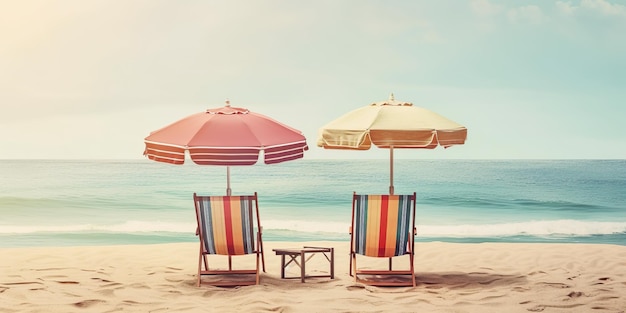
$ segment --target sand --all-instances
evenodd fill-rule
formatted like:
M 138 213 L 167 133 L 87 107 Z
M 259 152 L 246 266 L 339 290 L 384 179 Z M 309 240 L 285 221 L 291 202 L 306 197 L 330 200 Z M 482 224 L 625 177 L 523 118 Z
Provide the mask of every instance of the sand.
M 197 243 L 120 246 L 13 248 L 0 249 L 0 312 L 603 312 L 626 312 L 626 246 L 591 244 L 521 244 L 503 243 L 459 244 L 435 242 L 416 244 L 416 287 L 372 287 L 356 283 L 349 275 L 348 242 L 265 242 L 266 273 L 261 274 L 261 285 L 229 288 L 206 286 L 196 287 Z M 313 278 L 302 283 L 297 279 L 280 279 L 280 258 L 271 249 L 297 247 L 305 245 L 335 247 L 335 279 Z M 322 274 L 328 272 L 328 262 L 321 255 L 317 255 L 307 263 L 308 274 Z M 253 258 L 236 258 L 235 263 L 246 266 L 255 263 Z M 290 267 L 287 274 L 298 275 L 297 268 Z M 365 265 L 366 259 L 358 264 Z

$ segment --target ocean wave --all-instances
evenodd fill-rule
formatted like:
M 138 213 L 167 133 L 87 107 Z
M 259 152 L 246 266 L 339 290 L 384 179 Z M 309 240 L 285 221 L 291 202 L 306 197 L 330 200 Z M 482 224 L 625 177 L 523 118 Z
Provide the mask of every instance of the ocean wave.
M 176 233 L 195 232 L 196 227 L 195 223 L 176 223 L 153 221 L 129 221 L 115 224 L 80 224 L 58 225 L 0 225 L 0 234 L 24 234 L 44 232 L 55 233 L 100 232 L 123 233 L 158 232 L 171 232 Z
M 321 232 L 326 233 L 345 234 L 349 232 L 350 222 L 345 223 L 337 222 L 328 222 L 300 220 L 267 220 L 262 222 L 262 224 L 264 231 L 269 230 L 285 230 L 310 233 L 319 233 Z
M 418 235 L 432 237 L 501 237 L 525 235 L 530 236 L 552 236 L 556 235 L 571 236 L 581 236 L 604 235 L 626 233 L 626 222 L 610 222 L 590 221 L 568 220 L 548 220 L 544 221 L 535 221 L 512 223 L 488 224 L 441 225 L 426 225 L 418 226 Z
M 504 209 L 516 209 L 523 208 L 526 210 L 536 210 L 592 212 L 608 211 L 623 210 L 623 208 L 613 207 L 594 204 L 581 203 L 564 200 L 542 200 L 521 198 L 513 199 L 487 198 L 473 197 L 429 197 L 431 198 L 420 199 L 421 204 L 426 204 L 434 206 L 446 206 L 464 208 L 481 208 Z
M 626 234 L 626 222 L 610 222 L 567 220 L 546 220 L 542 221 L 534 221 L 510 223 L 479 224 L 441 225 L 417 225 L 417 236 L 422 237 L 486 237 L 531 236 L 586 236 L 620 234 Z M 145 221 L 128 221 L 114 224 L 80 224 L 58 225 L 0 225 L 0 234 L 11 234 L 52 233 L 146 233 L 195 233 L 196 226 L 195 222 L 187 223 L 179 222 Z M 334 234 L 348 234 L 351 223 L 310 221 L 304 220 L 264 220 L 262 224 L 264 232 L 286 231 L 304 234 L 321 233 Z

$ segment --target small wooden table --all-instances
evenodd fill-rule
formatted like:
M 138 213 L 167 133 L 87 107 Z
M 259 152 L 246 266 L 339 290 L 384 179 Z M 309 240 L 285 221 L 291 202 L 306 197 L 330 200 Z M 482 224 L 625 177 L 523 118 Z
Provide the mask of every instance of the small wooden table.
M 272 249 L 276 254 L 281 256 L 281 278 L 299 278 L 297 277 L 285 277 L 285 268 L 292 262 L 299 266 L 301 270 L 300 276 L 301 282 L 305 283 L 305 278 L 324 277 L 329 277 L 330 279 L 334 279 L 334 248 L 318 247 L 305 246 L 301 249 Z M 329 262 L 330 264 L 330 273 L 327 275 L 306 275 L 305 266 L 306 262 L 317 253 L 322 253 Z M 285 256 L 289 256 L 290 260 L 285 263 Z M 306 254 L 310 254 L 307 259 Z M 299 256 L 300 261 L 297 260 Z

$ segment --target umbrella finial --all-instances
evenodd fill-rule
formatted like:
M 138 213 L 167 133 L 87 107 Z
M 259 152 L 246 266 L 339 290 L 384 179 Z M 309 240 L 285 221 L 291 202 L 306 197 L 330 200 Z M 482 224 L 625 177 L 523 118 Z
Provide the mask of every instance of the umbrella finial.
M 395 99 L 394 100 L 394 95 L 392 92 L 389 97 L 390 102 L 391 101 L 394 101 Z
M 230 107 L 230 102 L 228 98 L 227 98 L 225 102 L 226 103 L 226 107 Z

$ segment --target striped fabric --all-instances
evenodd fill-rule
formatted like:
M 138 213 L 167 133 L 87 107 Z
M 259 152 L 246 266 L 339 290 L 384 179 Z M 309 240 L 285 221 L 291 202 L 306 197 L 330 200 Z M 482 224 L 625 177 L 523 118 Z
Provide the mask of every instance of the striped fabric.
M 304 157 L 304 151 L 308 149 L 308 147 L 305 141 L 296 142 L 272 147 L 266 147 L 264 151 L 265 161 L 264 159 L 265 164 L 273 164 L 299 159 Z
M 260 150 L 259 149 L 253 148 L 221 148 L 199 147 L 188 148 L 191 159 L 195 163 L 201 165 L 219 165 L 223 166 L 240 165 L 253 165 L 258 162 Z
M 413 195 L 354 195 L 354 238 L 353 247 L 355 252 L 362 255 L 376 257 L 390 257 L 403 255 L 407 253 L 408 238 L 410 229 L 411 207 Z
M 146 147 L 144 153 L 148 158 L 155 161 L 180 165 L 184 163 L 185 159 L 185 150 L 188 150 L 190 156 L 194 163 L 201 165 L 218 165 L 222 166 L 241 165 L 252 165 L 258 162 L 260 151 L 264 150 L 264 164 L 274 164 L 303 158 L 304 152 L 308 147 L 305 141 L 301 141 L 261 148 L 251 147 L 248 148 L 244 147 L 239 148 L 233 147 L 184 147 L 173 145 L 168 145 L 145 141 Z
M 260 150 L 264 150 L 264 164 L 273 164 L 303 158 L 304 152 L 308 147 L 305 141 L 296 142 L 261 148 L 243 148 L 195 147 L 188 148 L 190 156 L 194 163 L 201 165 L 223 165 L 227 166 L 234 165 L 252 165 L 258 162 Z
M 146 146 L 144 153 L 149 159 L 159 162 L 169 163 L 179 165 L 183 164 L 185 160 L 185 148 L 179 147 L 180 146 L 162 144 L 150 142 L 145 142 Z
M 208 254 L 231 255 L 239 255 L 255 253 L 254 245 L 253 224 L 254 220 L 253 211 L 253 206 L 254 196 L 196 196 L 195 198 L 200 230 L 204 243 L 205 250 Z

